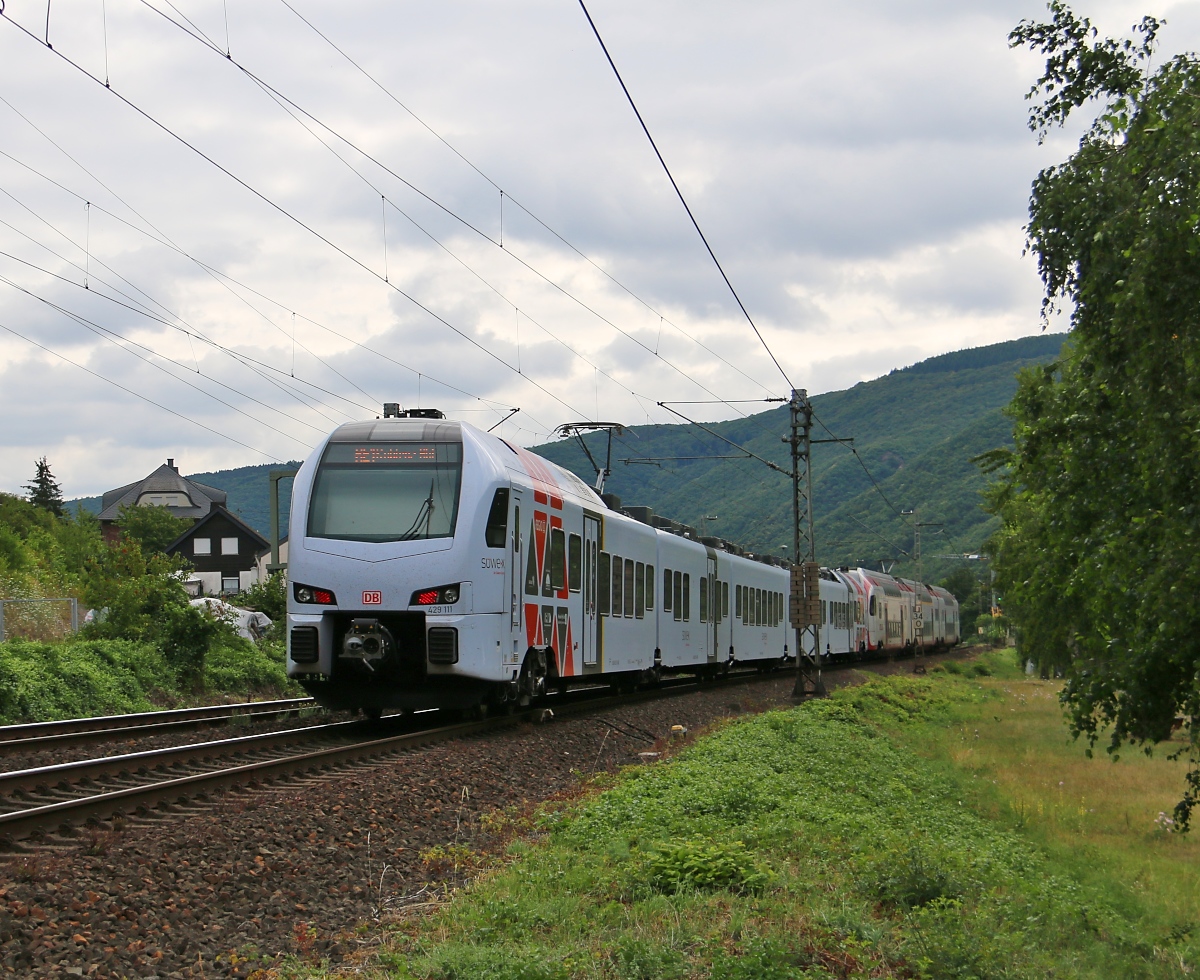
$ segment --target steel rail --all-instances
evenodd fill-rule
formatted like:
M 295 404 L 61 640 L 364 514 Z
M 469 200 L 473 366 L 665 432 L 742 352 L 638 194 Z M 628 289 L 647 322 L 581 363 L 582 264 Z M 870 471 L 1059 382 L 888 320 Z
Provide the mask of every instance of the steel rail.
M 607 688 L 590 688 L 580 696 L 554 695 L 526 711 L 376 738 L 184 776 L 0 814 L 0 840 L 10 842 L 56 827 L 123 814 L 131 809 L 142 813 L 155 806 L 207 797 L 213 791 L 270 781 L 300 772 L 327 769 L 436 742 L 477 735 L 544 718 L 547 708 L 554 714 L 566 716 L 690 694 L 696 691 L 776 679 L 774 672 L 747 670 L 711 678 L 673 678 L 644 690 L 612 696 Z M 310 736 L 315 732 L 361 726 L 363 722 L 344 722 L 206 743 L 178 748 L 202 751 L 236 743 L 268 747 L 272 738 Z M 33 773 L 43 773 L 39 786 L 44 784 L 48 771 L 66 772 L 78 764 L 69 763 L 11 774 L 14 788 L 21 778 L 33 778 Z M 89 762 L 121 764 L 127 772 L 130 760 L 165 757 L 162 751 L 151 751 Z M 854 663 L 843 667 L 854 670 Z
M 69 782 L 74 783 L 103 776 L 142 772 L 180 763 L 202 762 L 211 759 L 241 754 L 245 752 L 272 748 L 302 740 L 307 741 L 340 734 L 364 726 L 363 721 L 346 721 L 314 726 L 310 726 L 178 746 L 75 761 L 0 773 L 0 794 L 57 787 Z M 0 797 L 0 807 L 5 803 Z
M 437 742 L 494 731 L 537 719 L 549 708 L 555 715 L 569 715 L 593 710 L 610 709 L 644 701 L 685 695 L 709 686 L 691 678 L 668 681 L 655 688 L 630 694 L 597 696 L 592 688 L 587 695 L 560 702 L 555 696 L 527 711 L 389 736 L 195 774 L 22 809 L 0 815 L 0 837 L 10 842 L 59 826 L 123 814 L 131 808 L 142 812 L 154 806 L 208 796 L 211 791 L 276 779 L 299 772 L 332 767 Z M 729 684 L 770 677 L 756 673 L 730 675 Z M 248 736 L 245 740 L 268 739 L 277 733 L 265 733 L 261 736 Z M 310 734 L 313 728 L 290 730 Z M 158 754 L 150 752 L 133 754 L 146 757 Z M 339 725 L 361 725 L 361 722 L 344 722 Z M 200 743 L 207 748 L 221 743 Z
M 189 722 L 204 723 L 229 720 L 234 717 L 284 713 L 315 706 L 315 701 L 310 697 L 168 710 L 0 726 L 0 750 L 12 742 L 27 743 L 33 739 L 76 734 L 101 734 L 105 732 L 124 732 L 135 728 L 168 725 L 181 725 Z

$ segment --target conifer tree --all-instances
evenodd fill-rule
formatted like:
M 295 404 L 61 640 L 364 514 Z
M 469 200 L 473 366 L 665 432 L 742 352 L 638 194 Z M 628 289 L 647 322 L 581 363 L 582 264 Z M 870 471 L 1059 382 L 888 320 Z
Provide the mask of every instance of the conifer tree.
M 63 517 L 63 500 L 59 484 L 53 477 L 46 456 L 36 462 L 36 474 L 32 482 L 24 487 L 28 492 L 29 502 L 41 508 L 49 511 L 58 517 Z

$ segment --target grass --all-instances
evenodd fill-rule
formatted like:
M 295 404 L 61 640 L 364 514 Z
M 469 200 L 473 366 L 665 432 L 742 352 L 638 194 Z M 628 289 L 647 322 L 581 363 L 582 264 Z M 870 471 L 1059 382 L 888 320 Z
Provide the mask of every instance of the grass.
M 927 730 L 905 740 L 926 757 L 947 762 L 981 787 L 976 806 L 982 813 L 1025 834 L 1076 878 L 1102 892 L 1107 900 L 1154 931 L 1168 934 L 1200 925 L 1200 878 L 1194 873 L 1200 859 L 1200 834 L 1170 834 L 1161 815 L 1169 817 L 1182 792 L 1186 763 L 1166 758 L 1180 743 L 1157 747 L 1150 756 L 1137 749 L 1125 751 L 1115 763 L 1101 748 L 1088 759 L 1085 743 L 1068 737 L 1058 700 L 1060 683 L 1027 677 L 1010 667 L 1001 677 L 979 679 L 993 699 L 963 713 L 957 724 L 939 731 Z
M 1035 699 L 1017 676 L 994 678 L 1003 661 L 995 656 L 965 675 L 879 677 L 820 702 L 723 724 L 671 759 L 603 778 L 578 800 L 545 806 L 530 833 L 510 845 L 507 860 L 430 917 L 402 917 L 385 930 L 380 951 L 366 970 L 394 977 L 513 980 L 720 978 L 862 978 L 1175 977 L 1187 972 L 1196 957 L 1184 909 L 1167 912 L 1168 894 L 1135 894 L 1115 882 L 1142 849 L 1143 880 L 1165 882 L 1169 866 L 1191 855 L 1192 843 L 1154 829 L 1129 830 L 1105 807 L 1076 806 L 1066 790 L 1090 792 L 1058 763 L 1082 752 L 1064 745 L 1048 688 Z M 1030 719 L 1027 734 L 1063 783 L 1061 801 L 1050 777 L 1031 779 L 1017 717 Z M 1127 858 L 1092 864 L 1079 848 L 1106 846 L 1101 827 L 1124 839 Z M 1103 776 L 1116 771 L 1109 763 L 1084 761 L 1079 768 Z M 996 732 L 974 734 L 989 716 Z M 1173 887 L 1186 888 L 1186 875 L 1178 870 Z

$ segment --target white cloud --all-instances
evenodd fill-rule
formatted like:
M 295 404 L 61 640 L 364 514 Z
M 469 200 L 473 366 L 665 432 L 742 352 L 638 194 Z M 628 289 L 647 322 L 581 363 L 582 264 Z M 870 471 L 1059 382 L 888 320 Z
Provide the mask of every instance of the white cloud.
M 115 344 L 11 286 L 0 284 L 0 322 L 99 374 L 106 382 L 0 331 L 0 490 L 16 491 L 46 454 L 68 494 L 95 493 L 139 477 L 170 455 L 188 472 L 297 455 L 323 431 L 385 399 L 435 405 L 490 426 L 509 405 L 523 410 L 503 431 L 529 443 L 572 416 L 667 421 L 655 399 L 759 396 L 785 387 L 706 256 L 577 9 L 545 0 L 500 4 L 453 0 L 435 5 L 354 0 L 329 9 L 297 0 L 298 8 L 505 190 L 502 250 L 500 192 L 273 0 L 229 5 L 228 43 L 234 57 L 390 168 L 399 178 L 322 132 L 350 169 L 224 58 L 191 40 L 143 5 L 94 2 L 55 0 L 49 28 L 53 45 L 312 229 L 307 230 L 13 27 L 0 21 L 0 92 L 61 150 L 0 103 L 1 160 L 0 275 L 124 338 Z M 1021 258 L 1023 217 L 1032 176 L 1070 151 L 1075 129 L 1039 148 L 1023 124 L 1038 59 L 1006 47 L 1010 27 L 1045 10 L 1036 2 L 691 3 L 594 0 L 590 8 L 711 243 L 793 380 L 815 392 L 840 387 L 930 355 L 1036 331 L 1040 292 L 1032 260 Z M 1200 34 L 1196 3 L 1168 6 L 1163 51 L 1191 47 Z M 226 8 L 209 0 L 181 0 L 178 7 L 224 51 Z M 1105 31 L 1122 31 L 1143 13 L 1134 3 L 1110 1 L 1090 12 Z M 47 10 L 42 0 L 8 0 L 5 14 L 40 38 Z M 587 263 L 512 202 L 517 199 L 595 260 Z M 158 369 L 118 347 L 141 343 Z M 381 208 L 381 193 L 409 215 Z

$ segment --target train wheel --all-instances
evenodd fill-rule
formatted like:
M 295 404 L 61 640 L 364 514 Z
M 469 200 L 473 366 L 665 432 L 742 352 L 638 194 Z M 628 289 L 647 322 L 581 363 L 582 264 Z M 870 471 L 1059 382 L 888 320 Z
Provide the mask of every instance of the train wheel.
M 523 663 L 518 683 L 519 691 L 519 701 L 522 706 L 528 706 L 533 699 L 543 697 L 546 692 L 546 681 L 548 670 L 545 652 L 541 650 L 531 649 L 527 654 Z

